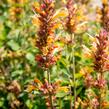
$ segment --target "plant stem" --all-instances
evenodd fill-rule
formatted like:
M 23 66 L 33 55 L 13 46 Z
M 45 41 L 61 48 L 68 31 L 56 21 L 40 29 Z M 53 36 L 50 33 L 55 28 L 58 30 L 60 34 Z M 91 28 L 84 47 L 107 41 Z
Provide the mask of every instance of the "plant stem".
M 49 94 L 50 102 L 51 109 L 54 109 L 53 105 L 53 101 L 52 96 L 53 95 Z
M 60 99 L 59 97 L 59 109 L 62 109 L 61 97 Z
M 72 109 L 73 105 L 72 107 L 72 91 L 70 87 L 70 109 Z
M 49 84 L 51 80 L 50 79 L 50 72 L 48 68 L 47 73 L 47 77 Z
M 76 83 L 75 78 L 75 48 L 73 46 L 72 50 L 72 54 L 73 62 L 73 77 L 74 89 L 74 109 L 75 109 L 76 97 L 76 86 L 75 81 Z M 75 42 L 74 34 L 72 34 L 72 38 Z
M 51 109 L 54 109 L 53 105 L 53 101 L 52 96 L 49 92 L 49 94 L 50 106 Z M 47 74 L 48 78 L 48 79 L 49 84 L 51 80 L 50 79 L 50 72 L 48 68 L 47 72 L 48 76 Z
M 102 109 L 101 102 L 102 104 L 101 99 L 101 95 L 100 93 L 99 102 L 99 109 Z M 101 92 L 101 91 L 100 90 L 100 92 Z
M 76 83 L 75 76 L 75 48 L 73 47 L 71 51 L 71 58 L 70 63 L 71 61 L 70 65 L 71 63 L 70 67 L 71 73 L 73 69 L 72 78 L 72 83 L 74 84 L 73 88 L 74 94 L 74 104 L 73 102 L 74 106 L 74 109 L 75 109 L 76 97 L 76 86 L 75 81 Z M 72 91 L 71 89 L 70 101 L 71 99 L 70 104 L 70 109 L 72 109 Z M 74 34 L 71 34 L 71 40 L 74 41 L 75 41 L 74 36 Z M 71 46 L 72 48 L 72 45 Z M 71 86 L 72 88 L 72 85 Z
M 102 109 L 102 104 L 101 106 L 102 102 L 102 98 L 101 96 L 102 92 L 102 89 L 100 89 L 99 94 L 99 109 Z M 104 77 L 102 72 L 100 72 L 100 78 L 103 79 Z

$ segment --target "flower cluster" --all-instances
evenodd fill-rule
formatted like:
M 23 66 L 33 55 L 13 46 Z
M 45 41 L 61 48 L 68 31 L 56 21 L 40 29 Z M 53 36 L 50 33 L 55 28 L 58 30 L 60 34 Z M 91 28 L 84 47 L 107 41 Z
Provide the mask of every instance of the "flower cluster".
M 100 9 L 101 8 L 97 8 L 97 21 L 101 23 L 102 24 L 104 29 L 107 29 L 105 30 L 109 32 L 109 25 L 108 27 L 109 23 L 109 7 L 108 0 L 102 0 L 102 8 Z
M 15 7 L 11 7 L 9 11 L 10 15 L 10 19 L 17 22 L 18 20 L 19 22 L 19 18 L 22 12 L 22 8 L 18 7 L 17 8 Z
M 57 40 L 55 35 L 55 31 L 59 26 L 59 24 L 57 18 L 61 15 L 60 13 L 56 13 L 54 7 L 54 0 L 43 0 L 43 1 L 40 5 L 37 1 L 33 6 L 33 9 L 36 13 L 37 14 L 33 19 L 33 24 L 36 24 L 37 27 L 37 24 L 39 28 L 38 29 L 37 37 L 36 46 L 39 48 L 40 52 L 37 56 L 36 54 L 36 60 L 39 64 L 42 68 L 43 67 L 47 68 L 56 63 L 56 62 L 59 58 L 59 56 L 61 49 L 56 43 L 55 45 L 56 40 Z
M 61 49 L 59 50 L 58 48 L 60 47 L 56 46 L 53 45 L 51 48 L 47 48 L 49 50 L 45 51 L 46 53 L 44 54 L 44 52 L 43 52 L 43 54 L 38 54 L 38 55 L 36 55 L 36 60 L 38 63 L 40 67 L 43 67 L 43 68 L 49 68 L 50 66 L 54 65 L 60 57 L 59 53 L 60 54 L 59 51 L 61 51 Z M 58 54 L 54 55 L 54 50 L 58 49 Z M 45 48 L 46 49 L 46 48 Z M 44 51 L 44 50 L 43 50 Z
M 93 98 L 91 102 L 93 109 L 97 109 L 97 108 L 99 105 L 99 103 L 97 99 L 95 98 Z
M 94 92 L 90 89 L 88 89 L 86 93 L 87 93 L 87 100 L 86 98 L 83 102 L 80 98 L 80 104 L 81 102 L 82 109 L 86 109 L 84 108 L 88 109 L 86 108 L 94 109 L 98 109 L 99 103 L 97 96 L 96 97 L 95 93 L 92 93 Z
M 108 70 L 109 70 L 109 65 L 108 61 L 109 57 L 107 52 L 108 48 L 109 39 L 108 36 L 108 32 L 107 34 L 106 30 L 102 30 L 100 33 L 100 35 L 96 37 L 97 39 L 97 41 L 95 45 L 96 49 L 96 51 L 94 53 L 94 67 L 95 71 L 100 72 L 98 73 L 102 73 Z
M 34 82 L 34 87 L 33 85 L 28 87 L 28 91 L 32 91 L 37 90 L 41 93 L 40 94 L 44 96 L 46 103 L 47 106 L 50 107 L 52 106 L 50 106 L 51 102 L 50 104 L 51 101 L 55 102 L 56 100 L 56 94 L 61 91 L 68 92 L 68 88 L 64 86 L 60 86 L 60 81 L 54 82 L 55 83 L 50 83 L 45 79 L 43 84 L 39 79 L 35 79 Z
M 37 19 L 39 23 L 39 29 L 38 33 L 37 46 L 41 49 L 46 46 L 47 46 L 47 42 L 49 35 L 52 39 L 53 38 L 52 40 L 51 38 L 52 42 L 54 39 L 54 33 L 56 23 L 52 20 L 53 14 L 54 16 L 54 10 L 55 12 L 54 7 L 54 1 L 52 0 L 43 0 L 43 2 L 39 7 L 33 6 L 33 8 L 35 11 L 36 12 L 37 12 L 39 16 L 34 19 L 36 20 Z
M 93 76 L 89 74 L 86 74 L 85 81 L 85 85 L 90 88 L 92 87 L 103 88 L 105 87 L 107 82 L 103 77 L 99 76 L 98 75 L 97 79 L 93 78 Z
M 8 0 L 8 1 L 11 6 L 9 9 L 10 17 L 11 20 L 16 22 L 20 20 L 21 16 L 21 15 L 23 12 L 24 11 L 22 7 L 21 6 L 27 1 L 25 0 Z
M 68 33 L 72 34 L 73 33 L 79 34 L 83 32 L 87 29 L 86 26 L 87 28 L 86 24 L 87 20 L 88 20 L 86 16 L 85 15 L 87 11 L 86 12 L 86 7 L 83 5 L 79 6 L 81 5 L 75 3 L 75 0 L 67 0 L 66 5 L 66 9 L 68 14 L 65 21 L 64 26 L 65 24 L 65 29 Z
M 102 6 L 103 4 L 102 13 L 102 23 L 104 28 L 109 32 L 109 25 L 108 27 L 109 23 L 109 9 L 108 0 L 102 0 Z
M 107 86 L 107 82 L 104 76 L 105 72 L 108 71 L 109 71 L 109 65 L 108 58 L 109 60 L 108 51 L 108 44 L 109 42 L 108 33 L 107 31 L 103 29 L 104 30 L 100 31 L 100 34 L 94 38 L 96 39 L 93 45 L 94 45 L 94 48 L 92 52 L 93 58 L 94 59 L 93 64 L 93 71 L 94 75 L 92 74 L 88 74 L 90 73 L 86 71 L 85 78 L 85 84 L 88 88 L 89 89 L 94 88 L 99 91 L 97 95 L 94 91 L 93 89 L 93 93 L 94 93 L 96 94 L 92 97 L 96 97 L 97 98 L 88 102 L 91 103 L 92 103 L 94 107 L 94 109 L 96 109 L 100 107 L 103 107 L 103 103 L 105 102 L 103 99 L 104 98 L 106 94 L 105 91 Z M 94 104 L 97 104 L 95 107 Z M 102 104 L 101 102 L 102 100 Z M 102 95 L 102 98 L 101 97 Z
M 66 21 L 66 26 L 65 24 L 66 29 L 69 33 L 73 33 L 76 29 L 76 23 L 77 25 L 76 18 L 76 8 L 74 6 L 74 1 L 72 0 L 68 0 L 66 6 L 66 7 L 68 11 L 68 15 Z

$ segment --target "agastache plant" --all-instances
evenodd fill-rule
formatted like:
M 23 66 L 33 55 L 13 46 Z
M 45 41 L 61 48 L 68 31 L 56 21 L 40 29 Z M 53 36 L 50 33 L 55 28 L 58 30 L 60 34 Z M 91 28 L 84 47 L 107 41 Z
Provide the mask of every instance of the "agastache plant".
M 76 20 L 76 8 L 74 6 L 74 1 L 72 0 L 68 0 L 66 3 L 66 8 L 68 12 L 68 16 L 66 18 L 65 27 L 66 33 L 67 31 L 70 36 L 70 42 L 72 42 L 68 44 L 68 48 L 70 46 L 72 49 L 70 55 L 71 53 L 69 61 L 70 63 L 70 67 L 69 68 L 70 74 L 73 70 L 72 77 L 71 76 L 72 79 L 73 84 L 74 82 L 74 86 L 71 85 L 70 100 L 70 109 L 72 109 L 74 105 L 74 109 L 75 109 L 76 97 L 76 92 L 75 77 L 75 57 L 74 56 L 75 52 L 74 47 L 71 46 L 74 45 L 75 42 L 74 35 L 76 28 L 77 23 Z M 72 104 L 72 88 L 73 86 L 74 96 L 74 101 Z
M 38 20 L 39 24 L 39 29 L 37 35 L 38 37 L 37 38 L 36 45 L 39 49 L 41 53 L 36 55 L 36 60 L 40 66 L 41 67 L 47 70 L 48 76 L 48 84 L 50 81 L 50 73 L 48 68 L 52 65 L 50 64 L 53 64 L 57 61 L 54 58 L 53 50 L 56 48 L 54 45 L 55 34 L 54 33 L 56 28 L 55 27 L 56 23 L 57 22 L 53 21 L 53 16 L 55 12 L 54 5 L 54 0 L 43 0 L 41 4 L 37 3 L 38 5 L 36 8 L 33 4 L 33 9 L 37 14 L 38 17 L 34 18 Z M 53 102 L 53 96 L 49 93 L 48 99 L 49 98 L 46 104 L 48 104 L 49 101 L 50 103 L 50 104 L 46 106 L 50 106 L 52 108 L 50 109 L 54 109 Z M 47 88 L 49 87 L 45 87 Z M 46 89 L 48 90 L 50 89 Z
M 61 86 L 60 83 L 62 81 L 57 81 L 53 83 L 48 82 L 48 80 L 44 79 L 44 82 L 42 82 L 38 79 L 36 79 L 38 78 L 34 79 L 34 85 L 30 85 L 28 88 L 28 90 L 29 92 L 37 90 L 35 91 L 39 91 L 40 95 L 44 97 L 45 99 L 46 105 L 48 108 L 49 109 L 53 108 L 54 109 L 56 108 L 56 102 L 57 96 L 56 98 L 56 93 L 63 91 L 67 93 L 68 92 L 68 88 L 65 86 Z M 51 95 L 52 97 L 53 98 L 50 97 Z M 50 106 L 53 105 L 53 107 Z
M 67 49 L 70 51 L 68 51 L 70 55 L 69 56 L 69 65 L 70 63 L 68 70 L 69 68 L 70 75 L 71 73 L 70 84 L 71 91 L 70 94 L 70 109 L 74 109 L 72 108 L 76 109 L 77 98 L 76 89 L 77 89 L 76 86 L 76 77 L 75 79 L 76 71 L 76 67 L 75 69 L 76 65 L 75 54 L 76 41 L 75 34 L 78 34 L 78 30 L 86 23 L 84 22 L 83 22 L 83 18 L 84 20 L 85 21 L 85 18 L 83 12 L 81 13 L 80 9 L 79 9 L 78 5 L 75 4 L 75 0 L 67 0 L 66 3 L 66 9 L 68 14 L 65 21 L 66 21 L 65 24 L 65 30 L 66 32 L 70 38 L 70 40 L 68 44 L 67 45 Z M 84 23 L 82 25 L 79 23 Z
M 100 109 L 102 109 L 103 105 L 102 107 L 102 101 L 103 103 L 102 99 L 102 95 L 101 97 L 103 89 L 106 87 L 106 81 L 104 77 L 104 73 L 107 71 L 109 71 L 109 61 L 108 63 L 109 57 L 108 53 L 107 49 L 108 51 L 109 38 L 108 34 L 106 30 L 102 30 L 99 35 L 99 36 L 96 37 L 98 42 L 96 44 L 96 51 L 94 55 L 95 59 L 94 64 L 94 69 L 98 74 L 98 76 L 96 82 L 96 86 L 99 90 L 100 89 L 98 100 L 99 100 L 99 105 Z
M 57 18 L 62 17 L 64 16 L 60 16 L 64 14 L 63 12 L 56 12 L 54 4 L 56 2 L 53 0 L 43 0 L 39 3 L 40 2 L 35 2 L 33 6 L 33 11 L 35 12 L 35 16 L 33 18 L 33 24 L 38 25 L 37 37 L 36 42 L 36 46 L 39 50 L 39 52 L 40 53 L 36 54 L 36 58 L 35 58 L 38 63 L 38 66 L 42 69 L 47 72 L 47 76 L 48 76 L 44 83 L 43 83 L 41 87 L 37 88 L 39 89 L 39 92 L 41 92 L 45 98 L 46 104 L 48 108 L 55 109 L 54 103 L 56 99 L 55 94 L 57 93 L 55 93 L 57 89 L 55 88 L 58 88 L 56 84 L 55 83 L 51 83 L 50 78 L 50 69 L 57 61 L 60 57 L 60 53 L 62 49 L 55 43 L 57 39 L 55 34 L 55 30 L 60 27 L 59 19 Z
M 94 49 L 92 51 L 92 55 L 94 60 L 93 61 L 93 69 L 95 73 L 88 74 L 88 72 L 86 73 L 85 78 L 85 84 L 87 87 L 89 92 L 88 93 L 90 92 L 92 96 L 92 97 L 93 98 L 89 97 L 91 98 L 88 97 L 89 100 L 88 101 L 86 104 L 95 109 L 104 109 L 104 105 L 103 104 L 107 102 L 105 101 L 104 100 L 104 96 L 105 98 L 107 91 L 106 93 L 107 82 L 105 78 L 105 72 L 108 71 L 109 71 L 109 64 L 108 59 L 109 61 L 108 49 L 109 39 L 108 32 L 104 29 L 102 30 L 101 30 L 99 35 L 97 36 L 96 36 L 95 40 L 96 38 L 96 42 L 94 42 L 93 47 Z M 92 106 L 90 105 L 92 101 L 91 100 L 92 98 L 95 100 L 92 100 L 97 102 L 94 105 L 92 102 Z M 98 91 L 98 93 L 95 93 L 93 89 L 99 90 Z M 92 92 L 96 94 L 94 94 L 92 95 Z M 97 76 L 94 76 L 95 75 Z M 93 90 L 90 90 L 91 89 Z

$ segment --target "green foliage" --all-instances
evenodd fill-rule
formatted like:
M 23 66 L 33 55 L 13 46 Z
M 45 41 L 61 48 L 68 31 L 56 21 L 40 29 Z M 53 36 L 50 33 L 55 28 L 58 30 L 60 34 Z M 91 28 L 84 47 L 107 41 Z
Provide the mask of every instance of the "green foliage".
M 21 2 L 20 6 L 18 3 L 14 4 L 9 2 L 10 1 L 15 1 L 13 0 L 0 0 L 0 109 L 47 109 L 45 99 L 42 94 L 41 94 L 36 90 L 29 93 L 28 94 L 27 88 L 28 90 L 28 85 L 33 84 L 34 79 L 37 78 L 43 82 L 47 75 L 45 70 L 40 69 L 37 62 L 36 61 L 36 56 L 39 52 L 38 48 L 36 46 L 36 38 L 37 40 L 36 32 L 36 28 L 32 23 L 32 19 L 35 13 L 32 11 L 33 7 L 32 6 L 35 0 L 28 0 L 23 5 Z M 57 40 L 56 44 L 62 47 L 61 57 L 51 69 L 50 67 L 51 78 L 51 82 L 60 81 L 61 81 L 61 86 L 67 86 L 69 91 L 71 87 L 72 101 L 73 103 L 74 99 L 74 90 L 73 90 L 76 83 L 76 88 L 77 100 L 79 97 L 82 101 L 86 100 L 86 96 L 87 90 L 84 81 L 85 78 L 81 71 L 84 67 L 89 67 L 89 68 L 93 66 L 93 59 L 88 58 L 84 56 L 85 52 L 83 48 L 84 44 L 88 48 L 90 49 L 92 45 L 90 44 L 92 44 L 90 36 L 94 37 L 97 33 L 98 34 L 101 28 L 101 24 L 99 22 L 91 20 L 88 20 L 87 23 L 85 30 L 84 31 L 84 27 L 79 29 L 80 30 L 75 33 L 75 44 L 71 46 L 68 42 L 67 44 Z M 57 100 L 55 106 L 56 104 L 57 109 L 70 109 L 70 92 L 68 92 L 60 91 L 56 93 Z M 69 39 L 68 34 L 64 31 L 62 27 L 56 29 L 55 35 L 60 37 L 66 40 Z M 75 50 L 74 56 L 75 60 L 75 68 L 76 72 L 75 77 L 75 84 L 73 80 L 72 82 L 73 77 L 72 79 L 73 70 L 69 68 L 74 65 L 71 64 L 72 60 L 72 51 L 73 47 Z M 13 17 L 13 10 L 9 11 L 14 7 L 20 7 L 22 11 L 21 12 L 19 17 L 17 14 L 17 20 L 14 15 Z M 56 9 L 58 9 L 63 6 L 63 2 L 56 0 Z M 109 101 L 109 84 L 108 84 L 107 89 L 106 100 Z M 105 77 L 108 81 L 106 82 L 109 83 L 108 76 L 109 77 L 108 71 Z M 81 3 L 77 3 L 78 8 L 82 8 L 82 4 Z M 92 9 L 90 13 L 94 13 L 93 17 L 95 15 L 94 11 Z M 83 109 L 79 105 L 77 109 Z M 89 11 L 89 6 L 85 8 Z M 57 52 L 56 50 L 54 54 L 58 53 Z M 82 14 L 78 14 L 79 17 Z M 90 15 L 86 15 L 86 16 L 90 17 Z M 97 91 L 93 90 L 98 93 L 98 89 Z M 84 14 L 87 14 L 87 12 L 85 9 L 86 13 Z M 21 1 L 25 1 L 27 0 L 23 0 Z M 63 22 L 66 20 L 62 20 Z M 82 22 L 81 20 L 80 23 Z

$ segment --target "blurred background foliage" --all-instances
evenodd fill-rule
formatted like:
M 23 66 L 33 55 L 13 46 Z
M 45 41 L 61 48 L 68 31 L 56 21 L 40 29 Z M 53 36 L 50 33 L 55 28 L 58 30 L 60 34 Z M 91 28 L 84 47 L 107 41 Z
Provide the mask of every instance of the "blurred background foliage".
M 28 84 L 30 84 L 36 77 L 40 79 L 41 80 L 43 80 L 44 75 L 44 71 L 39 68 L 36 61 L 35 60 L 35 56 L 38 52 L 38 49 L 36 47 L 36 28 L 32 23 L 32 17 L 34 14 L 33 9 L 32 11 L 32 6 L 35 1 L 36 0 L 0 0 L 0 109 L 46 109 L 44 98 L 39 96 L 37 93 L 34 95 L 31 93 L 27 93 L 26 89 L 27 89 Z M 90 48 L 91 47 L 91 43 L 90 36 L 95 36 L 99 31 L 101 27 L 100 23 L 96 22 L 94 16 L 95 18 L 95 13 L 94 8 L 92 5 L 94 3 L 88 3 L 88 1 L 86 0 L 83 2 L 80 0 L 75 0 L 80 10 L 84 9 L 83 13 L 87 18 L 85 25 L 82 29 L 78 29 L 77 33 L 75 34 L 76 40 L 75 54 L 76 64 L 76 77 L 77 95 L 83 99 L 84 99 L 85 95 L 85 88 L 83 80 L 84 78 L 81 70 L 83 67 L 90 66 L 92 60 L 86 58 L 84 55 L 83 45 L 84 45 Z M 71 75 L 68 68 L 70 64 L 69 60 L 68 59 L 70 56 L 71 48 L 67 48 L 67 45 L 64 45 L 64 49 L 62 52 L 62 56 L 60 60 L 53 66 L 51 70 L 52 72 L 51 79 L 52 81 L 61 80 L 63 85 L 69 86 L 70 82 Z M 58 93 L 57 95 L 59 104 L 62 106 L 58 109 L 69 109 L 69 96 L 65 93 Z M 63 2 L 57 0 L 56 5 L 56 9 L 58 9 L 62 6 L 64 6 Z M 60 29 L 56 31 L 57 36 L 60 32 L 62 37 L 63 36 L 67 37 L 67 33 L 63 32 L 61 34 Z M 81 18 L 81 12 L 79 12 L 77 16 Z M 62 46 L 63 46 L 62 43 L 58 43 Z M 90 10 L 90 6 L 92 6 Z

